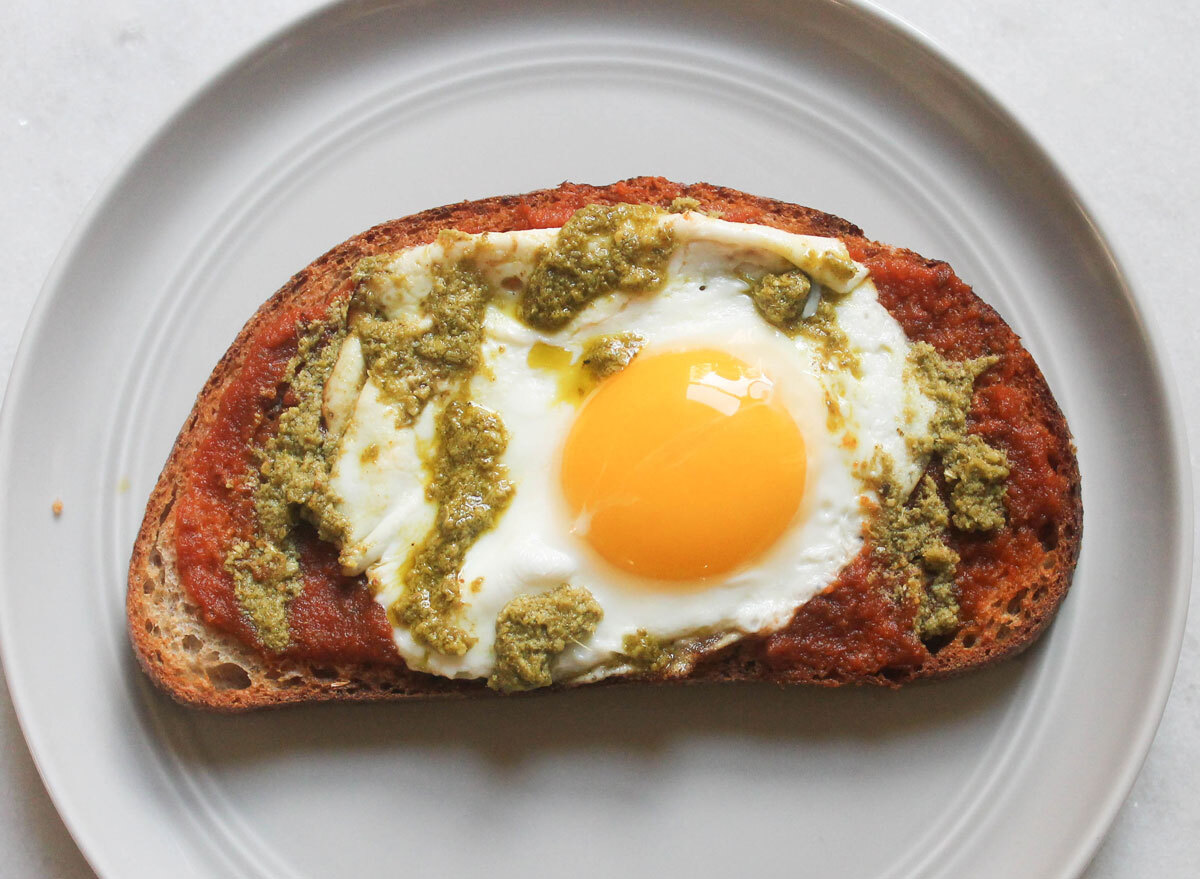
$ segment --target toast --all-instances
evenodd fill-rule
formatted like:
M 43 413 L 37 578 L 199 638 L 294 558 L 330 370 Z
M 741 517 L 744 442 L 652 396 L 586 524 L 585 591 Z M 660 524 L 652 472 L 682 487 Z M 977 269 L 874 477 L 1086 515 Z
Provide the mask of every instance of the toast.
M 770 634 L 752 634 L 704 653 L 682 675 L 650 670 L 607 680 L 667 681 L 772 681 L 780 683 L 897 685 L 917 679 L 943 677 L 986 665 L 1026 649 L 1047 626 L 1069 588 L 1079 548 L 1082 525 L 1079 473 L 1068 427 L 1040 371 L 1009 326 L 943 263 L 865 238 L 860 228 L 830 214 L 707 184 L 681 185 L 658 178 L 636 178 L 603 187 L 569 184 L 520 196 L 505 196 L 438 208 L 377 226 L 333 248 L 290 279 L 250 319 L 202 388 L 150 497 L 132 555 L 127 594 L 128 629 L 137 658 L 149 677 L 176 700 L 189 705 L 227 711 L 322 700 L 360 701 L 461 696 L 489 693 L 482 681 L 447 678 L 408 669 L 401 659 L 366 650 L 316 650 L 301 656 L 266 651 L 243 636 L 210 624 L 181 576 L 178 501 L 203 440 L 217 425 L 220 406 L 255 353 L 256 341 L 292 314 L 317 313 L 353 289 L 362 259 L 432 242 L 443 229 L 474 233 L 560 226 L 584 205 L 643 204 L 666 208 L 684 198 L 695 208 L 736 222 L 766 225 L 790 232 L 841 239 L 854 259 L 868 267 L 880 300 L 910 338 L 958 361 L 988 355 L 998 364 L 977 381 L 967 430 L 985 433 L 1007 452 L 1011 464 L 1008 489 L 1009 521 L 992 534 L 956 533 L 951 542 L 960 557 L 964 585 L 957 587 L 961 618 L 953 631 L 922 640 L 887 635 L 896 622 L 880 602 L 881 589 L 861 589 L 863 557 L 854 560 L 832 585 L 800 607 L 786 628 Z M 350 584 L 341 600 L 360 608 L 367 586 Z M 556 682 L 552 689 L 582 684 Z

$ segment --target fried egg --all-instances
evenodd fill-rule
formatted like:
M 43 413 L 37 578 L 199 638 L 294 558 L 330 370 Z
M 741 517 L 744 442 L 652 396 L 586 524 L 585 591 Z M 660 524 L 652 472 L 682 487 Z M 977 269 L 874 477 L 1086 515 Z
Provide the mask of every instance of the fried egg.
M 488 678 L 495 670 L 496 617 L 516 596 L 548 592 L 566 583 L 587 588 L 604 613 L 591 636 L 571 644 L 553 659 L 554 680 L 593 680 L 631 670 L 624 646 L 631 636 L 710 647 L 784 626 L 801 605 L 826 588 L 861 548 L 869 489 L 860 476 L 878 450 L 895 460 L 896 476 L 910 490 L 921 473 L 906 437 L 923 434 L 935 407 L 905 376 L 910 342 L 880 302 L 865 268 L 851 260 L 843 242 L 687 213 L 662 215 L 675 240 L 662 287 L 651 293 L 612 292 L 594 300 L 560 330 L 538 330 L 517 319 L 517 297 L 539 254 L 556 240 L 557 229 L 471 235 L 456 233 L 397 254 L 384 266 L 377 299 L 389 319 L 410 318 L 415 331 L 428 325 L 418 306 L 431 289 L 435 268 L 468 254 L 496 291 L 484 319 L 483 363 L 464 389 L 471 401 L 499 415 L 509 434 L 503 461 L 514 490 L 508 509 L 470 546 L 461 569 L 462 623 L 476 640 L 462 656 L 430 650 L 393 619 L 395 644 L 410 668 L 455 678 Z M 348 573 L 366 573 L 380 605 L 390 607 L 404 590 L 404 567 L 434 523 L 438 507 L 426 494 L 437 407 L 434 401 L 406 428 L 365 371 L 362 352 L 351 335 L 325 388 L 325 423 L 342 434 L 330 485 L 350 530 L 341 556 Z M 799 268 L 814 281 L 814 296 L 834 296 L 843 357 L 835 357 L 812 335 L 785 333 L 765 320 L 746 291 L 752 278 Z M 596 338 L 625 335 L 641 342 L 633 361 L 607 378 L 588 382 L 580 364 Z

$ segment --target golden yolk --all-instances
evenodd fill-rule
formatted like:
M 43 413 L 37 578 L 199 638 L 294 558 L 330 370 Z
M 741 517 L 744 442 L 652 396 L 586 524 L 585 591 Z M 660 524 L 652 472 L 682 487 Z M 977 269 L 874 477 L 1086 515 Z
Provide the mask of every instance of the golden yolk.
M 641 577 L 673 581 L 696 580 L 732 570 L 758 557 L 780 537 L 799 510 L 805 484 L 806 454 L 801 430 L 776 396 L 771 378 L 742 360 L 721 351 L 704 349 L 638 357 L 624 370 L 601 384 L 579 413 L 564 446 L 561 476 L 566 499 L 575 517 L 575 530 L 609 563 Z

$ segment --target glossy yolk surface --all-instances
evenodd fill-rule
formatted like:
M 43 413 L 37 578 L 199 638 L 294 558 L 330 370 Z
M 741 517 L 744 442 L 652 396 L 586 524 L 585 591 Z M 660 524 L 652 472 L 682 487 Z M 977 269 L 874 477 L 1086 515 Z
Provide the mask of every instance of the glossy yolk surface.
M 573 529 L 610 563 L 637 576 L 664 581 L 692 581 L 733 570 L 761 555 L 782 535 L 798 511 L 805 487 L 806 455 L 803 435 L 764 372 L 723 351 L 702 349 L 638 357 L 624 370 L 603 383 L 581 409 L 565 443 L 561 476 L 566 499 L 575 517 Z

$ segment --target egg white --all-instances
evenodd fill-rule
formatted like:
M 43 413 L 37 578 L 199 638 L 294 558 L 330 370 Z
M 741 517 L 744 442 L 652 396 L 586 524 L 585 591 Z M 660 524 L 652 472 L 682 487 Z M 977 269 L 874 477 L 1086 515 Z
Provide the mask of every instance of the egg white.
M 516 595 L 546 591 L 566 582 L 589 589 L 605 613 L 593 636 L 556 657 L 555 679 L 596 678 L 625 670 L 620 657 L 623 639 L 639 630 L 663 639 L 769 631 L 785 624 L 798 607 L 825 588 L 862 547 L 865 488 L 856 474 L 879 448 L 896 460 L 900 478 L 912 486 L 921 473 L 904 437 L 924 432 L 934 406 L 904 379 L 909 340 L 881 304 L 863 266 L 848 275 L 846 249 L 839 240 L 796 235 L 762 226 L 730 223 L 690 213 L 663 217 L 674 226 L 676 244 L 663 289 L 649 296 L 608 295 L 593 302 L 562 330 L 552 333 L 532 329 L 512 317 L 516 286 L 527 277 L 538 249 L 553 241 L 556 229 L 450 237 L 398 254 L 376 291 L 390 317 L 414 313 L 428 289 L 431 266 L 470 253 L 500 291 L 486 312 L 483 368 L 470 380 L 469 397 L 499 414 L 510 435 L 503 461 L 516 490 L 510 506 L 468 551 L 462 570 L 464 622 L 478 640 L 464 656 L 447 656 L 418 645 L 405 627 L 393 628 L 397 648 L 410 667 L 452 677 L 487 677 L 494 669 L 495 616 Z M 608 565 L 574 532 L 559 481 L 559 457 L 578 408 L 560 397 L 559 375 L 529 366 L 529 351 L 540 342 L 569 350 L 577 360 L 590 338 L 633 331 L 645 338 L 644 354 L 690 348 L 719 348 L 764 370 L 804 436 L 809 465 L 804 502 L 784 536 L 750 565 L 699 584 L 665 584 L 643 580 Z M 366 571 L 380 603 L 387 608 L 403 591 L 400 570 L 435 520 L 436 507 L 425 497 L 435 409 L 430 404 L 412 429 L 396 430 L 394 414 L 363 371 L 361 352 L 347 344 L 326 389 L 326 416 L 347 424 L 330 484 L 352 529 L 342 559 L 352 572 Z M 790 338 L 764 321 L 745 292 L 745 275 L 786 269 L 797 265 L 818 281 L 845 293 L 837 305 L 838 322 L 861 361 L 860 376 L 831 370 L 804 336 Z M 833 426 L 826 417 L 826 396 L 835 397 L 843 418 Z

